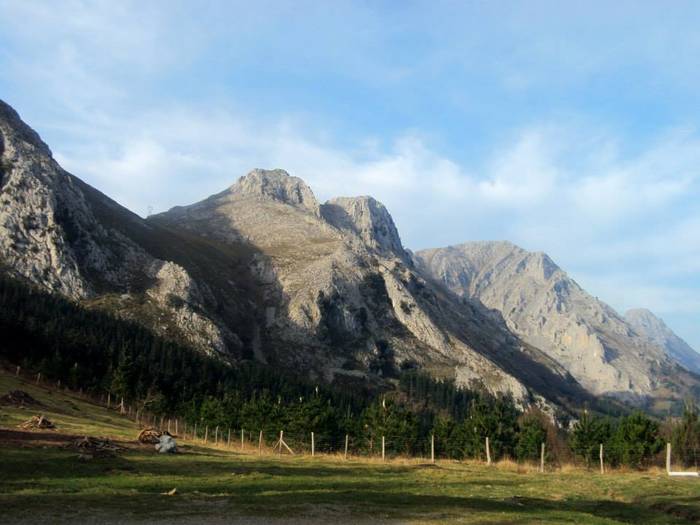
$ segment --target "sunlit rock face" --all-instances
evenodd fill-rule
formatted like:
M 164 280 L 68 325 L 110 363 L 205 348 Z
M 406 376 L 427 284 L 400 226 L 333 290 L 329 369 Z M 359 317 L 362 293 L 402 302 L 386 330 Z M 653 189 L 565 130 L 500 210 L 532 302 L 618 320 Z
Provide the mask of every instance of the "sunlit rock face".
M 648 338 L 641 337 L 630 323 L 606 304 L 587 293 L 545 254 L 528 252 L 508 242 L 473 242 L 455 246 L 418 252 L 416 256 L 419 266 L 461 297 L 476 299 L 502 315 L 510 329 L 524 340 L 541 349 L 567 369 L 581 384 L 594 393 L 641 397 L 654 394 L 671 378 L 677 365 L 660 346 Z

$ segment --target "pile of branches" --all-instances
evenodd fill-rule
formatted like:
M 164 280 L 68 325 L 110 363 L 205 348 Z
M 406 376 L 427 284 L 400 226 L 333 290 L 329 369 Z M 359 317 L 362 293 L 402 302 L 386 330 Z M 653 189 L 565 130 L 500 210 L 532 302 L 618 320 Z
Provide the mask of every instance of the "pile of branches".
M 20 390 L 14 390 L 5 395 L 0 398 L 0 404 L 5 405 L 19 407 L 21 408 L 27 406 L 42 406 L 42 403 L 34 399 L 31 395 L 24 391 Z
M 160 441 L 160 437 L 165 434 L 169 435 L 168 431 L 162 432 L 152 427 L 146 427 L 140 431 L 137 439 L 140 443 L 147 444 L 158 444 Z
M 35 429 L 56 429 L 55 425 L 49 420 L 42 415 L 40 416 L 34 416 L 19 425 L 19 427 L 26 430 Z
M 85 437 L 76 440 L 69 446 L 80 451 L 80 458 L 89 459 L 96 457 L 113 457 L 118 452 L 124 449 L 106 438 L 103 439 L 91 437 Z

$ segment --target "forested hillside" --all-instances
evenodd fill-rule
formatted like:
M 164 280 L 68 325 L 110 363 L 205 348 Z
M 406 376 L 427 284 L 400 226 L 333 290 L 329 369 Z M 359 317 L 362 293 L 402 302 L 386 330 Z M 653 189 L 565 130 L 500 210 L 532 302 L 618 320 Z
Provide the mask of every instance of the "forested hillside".
M 489 436 L 494 457 L 538 458 L 540 442 L 548 442 L 552 453 L 589 460 L 599 442 L 607 443 L 610 461 L 642 465 L 661 449 L 661 425 L 638 413 L 615 419 L 587 415 L 575 427 L 570 437 L 564 430 L 572 414 L 557 413 L 559 426 L 536 408 L 522 414 L 508 396 L 495 397 L 482 392 L 456 388 L 451 381 L 437 381 L 413 369 L 402 370 L 395 389 L 385 392 L 316 385 L 253 362 L 233 367 L 179 343 L 158 337 L 139 325 L 113 317 L 104 312 L 86 309 L 59 296 L 51 295 L 5 276 L 0 279 L 0 329 L 3 335 L 2 359 L 70 387 L 99 394 L 108 392 L 115 398 L 123 397 L 128 403 L 154 414 L 180 417 L 192 424 L 261 430 L 268 434 L 284 429 L 291 438 L 315 432 L 329 448 L 340 444 L 345 435 L 350 435 L 356 447 L 369 449 L 385 435 L 388 453 L 424 454 L 431 435 L 435 436 L 438 456 L 459 458 L 483 456 L 485 436 Z M 595 407 L 620 416 L 619 406 Z M 688 447 L 697 448 L 692 435 Z

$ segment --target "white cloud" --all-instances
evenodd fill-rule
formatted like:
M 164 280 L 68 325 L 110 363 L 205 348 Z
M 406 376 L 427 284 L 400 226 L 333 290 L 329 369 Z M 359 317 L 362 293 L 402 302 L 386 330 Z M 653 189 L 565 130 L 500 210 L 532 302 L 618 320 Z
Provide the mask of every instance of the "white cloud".
M 418 131 L 407 130 L 379 139 L 373 136 L 346 139 L 341 147 L 331 131 L 309 118 L 261 118 L 261 112 L 232 105 L 235 93 L 199 103 L 209 92 L 186 96 L 173 94 L 187 64 L 196 63 L 203 49 L 211 48 L 224 65 L 251 63 L 292 75 L 312 69 L 372 88 L 408 81 L 401 88 L 419 87 L 456 100 L 468 115 L 479 103 L 465 87 L 476 79 L 494 87 L 499 78 L 513 97 L 526 92 L 560 93 L 556 89 L 583 86 L 632 63 L 663 87 L 695 88 L 698 71 L 694 61 L 700 40 L 692 31 L 666 32 L 674 24 L 648 24 L 655 8 L 631 17 L 619 6 L 602 21 L 598 9 L 582 9 L 575 15 L 550 3 L 544 6 L 549 16 L 542 18 L 532 6 L 509 10 L 480 5 L 481 17 L 447 15 L 439 10 L 421 13 L 418 22 L 400 13 L 388 25 L 369 8 L 335 4 L 333 8 L 272 1 L 259 10 L 238 2 L 226 16 L 219 16 L 223 3 L 195 10 L 191 5 L 103 1 L 27 2 L 0 0 L 0 39 L 13 45 L 0 51 L 1 87 L 12 82 L 17 97 L 25 98 L 38 120 L 30 120 L 48 138 L 63 166 L 139 213 L 194 201 L 220 190 L 253 167 L 281 167 L 305 179 L 322 199 L 338 195 L 371 194 L 388 204 L 409 247 L 420 248 L 477 239 L 507 238 L 529 249 L 546 251 L 591 290 L 621 309 L 637 304 L 673 314 L 698 312 L 700 257 L 700 136 L 695 129 L 674 128 L 631 151 L 616 132 L 566 116 L 510 131 L 484 156 L 466 165 L 443 153 Z M 416 32 L 418 46 L 397 58 L 408 30 Z M 488 24 L 502 31 L 496 43 Z M 632 277 L 622 279 L 619 267 Z M 236 74 L 252 74 L 244 67 Z

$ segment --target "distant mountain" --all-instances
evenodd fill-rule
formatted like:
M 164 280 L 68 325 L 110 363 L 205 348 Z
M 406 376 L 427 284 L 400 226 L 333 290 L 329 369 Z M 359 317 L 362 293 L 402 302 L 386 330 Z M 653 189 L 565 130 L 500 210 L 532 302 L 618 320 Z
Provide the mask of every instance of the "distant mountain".
M 538 347 L 568 370 L 582 385 L 595 394 L 605 394 L 630 399 L 681 397 L 697 387 L 698 379 L 679 366 L 657 342 L 639 334 L 633 325 L 607 305 L 586 292 L 545 254 L 528 252 L 508 242 L 474 242 L 445 248 L 420 251 L 415 254 L 417 263 L 427 273 L 461 297 L 478 300 L 502 316 L 511 330 L 532 345 Z
M 327 381 L 359 383 L 371 387 L 389 388 L 399 369 L 418 367 L 440 378 L 454 378 L 458 384 L 511 393 L 519 403 L 570 405 L 593 399 L 557 361 L 512 333 L 503 321 L 476 302 L 459 297 L 423 276 L 401 244 L 399 234 L 385 206 L 370 197 L 338 198 L 321 205 L 305 182 L 280 170 L 254 170 L 223 191 L 195 204 L 173 208 L 165 213 L 142 219 L 61 168 L 36 133 L 23 123 L 13 109 L 0 101 L 0 263 L 7 272 L 85 305 L 137 321 L 158 333 L 182 341 L 229 362 L 253 359 Z
M 638 334 L 657 346 L 665 350 L 668 355 L 680 363 L 689 370 L 694 372 L 700 375 L 700 355 L 681 338 L 674 333 L 664 322 L 650 311 L 646 309 L 633 309 L 626 312 L 625 319 L 634 329 Z

